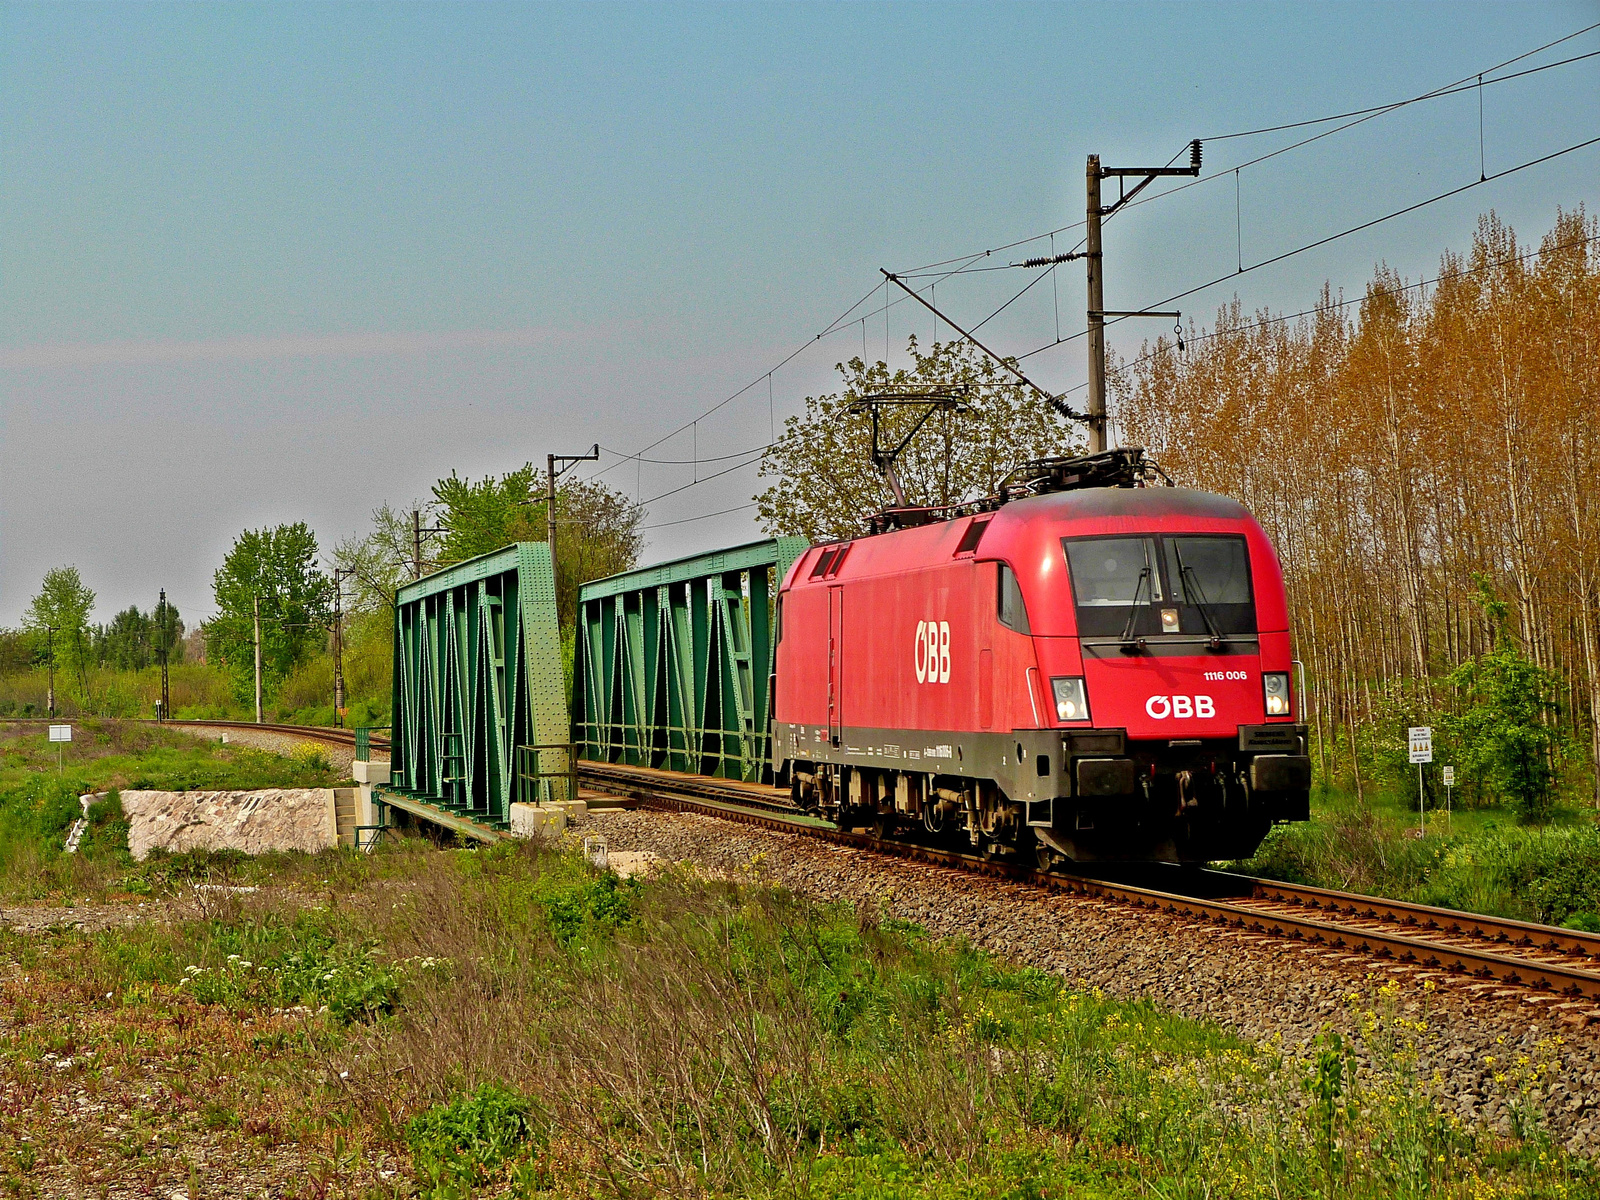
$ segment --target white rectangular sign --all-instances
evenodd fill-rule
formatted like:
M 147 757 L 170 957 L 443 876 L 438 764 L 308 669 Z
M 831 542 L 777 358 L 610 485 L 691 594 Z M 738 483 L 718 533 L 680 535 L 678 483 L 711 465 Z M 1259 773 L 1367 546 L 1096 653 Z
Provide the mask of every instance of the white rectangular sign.
M 68 724 L 52 724 L 49 728 L 49 742 L 72 742 L 72 726 Z
M 1444 784 L 1448 787 L 1453 786 L 1455 782 L 1455 770 L 1453 766 L 1446 765 L 1442 769 L 1442 779 Z
M 1409 727 L 1409 761 L 1413 764 L 1424 764 L 1433 762 L 1432 727 Z

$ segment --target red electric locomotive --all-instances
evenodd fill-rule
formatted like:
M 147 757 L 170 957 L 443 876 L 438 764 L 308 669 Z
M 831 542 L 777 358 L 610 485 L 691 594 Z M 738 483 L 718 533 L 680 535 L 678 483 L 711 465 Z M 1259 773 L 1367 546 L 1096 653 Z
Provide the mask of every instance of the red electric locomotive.
M 1128 860 L 1191 862 L 1249 856 L 1274 822 L 1307 819 L 1310 781 L 1305 726 L 1298 723 L 1285 589 L 1274 549 L 1246 508 L 1226 496 L 1153 484 L 1152 467 L 1139 451 L 1121 450 L 1089 459 L 1047 460 L 997 499 L 956 516 L 890 510 L 888 532 L 812 548 L 791 566 L 779 594 L 772 763 L 800 805 L 851 827 L 869 823 L 887 836 L 900 826 L 956 834 L 990 853 L 1036 855 L 1038 862 Z

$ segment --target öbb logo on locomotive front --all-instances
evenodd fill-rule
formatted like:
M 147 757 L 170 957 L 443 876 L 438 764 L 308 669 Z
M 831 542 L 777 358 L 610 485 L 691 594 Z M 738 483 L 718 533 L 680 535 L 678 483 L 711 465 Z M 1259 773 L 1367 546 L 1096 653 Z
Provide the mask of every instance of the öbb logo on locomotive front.
M 1188 719 L 1196 717 L 1211 718 L 1216 715 L 1213 698 L 1205 695 L 1188 696 L 1182 695 L 1153 695 L 1145 702 L 1145 713 L 1153 719 L 1162 720 L 1170 718 Z
M 916 679 L 920 683 L 949 683 L 951 668 L 949 622 L 919 621 L 916 629 L 914 655 Z

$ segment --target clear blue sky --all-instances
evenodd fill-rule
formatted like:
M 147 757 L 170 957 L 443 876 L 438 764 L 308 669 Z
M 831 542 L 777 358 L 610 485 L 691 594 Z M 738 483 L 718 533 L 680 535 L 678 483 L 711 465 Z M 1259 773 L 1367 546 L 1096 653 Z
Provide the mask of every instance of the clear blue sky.
M 634 452 L 754 379 L 759 386 L 651 456 L 708 458 L 765 442 L 769 427 L 767 371 L 875 285 L 879 265 L 898 270 L 1007 242 L 1082 219 L 1084 155 L 1124 164 L 1165 163 L 1189 140 L 1405 98 L 1482 70 L 1600 20 L 1594 3 L 1211 5 L 158 5 L 0 6 L 0 623 L 15 623 L 46 568 L 72 562 L 99 593 L 98 620 L 165 587 L 190 619 L 210 613 L 210 575 L 240 529 L 304 518 L 327 545 L 364 528 L 372 506 L 422 496 L 441 474 L 498 472 L 593 443 Z M 1479 177 L 1479 97 L 1475 91 L 1394 112 L 1240 174 L 1242 247 L 1237 247 L 1232 165 L 1294 139 L 1284 134 L 1208 144 L 1206 185 L 1119 216 L 1107 230 L 1108 305 L 1138 307 L 1260 259 Z M 1184 301 L 1202 325 L 1236 291 L 1248 307 L 1305 308 L 1325 280 L 1354 295 L 1381 259 L 1412 278 L 1428 275 L 1490 206 L 1535 239 L 1562 207 L 1598 201 L 1600 147 L 1590 147 Z M 1483 89 L 1485 169 L 1494 172 L 1600 134 L 1600 58 Z M 754 537 L 750 511 L 687 524 L 659 524 L 748 503 L 757 481 L 748 468 L 652 504 L 653 558 Z M 1082 326 L 1083 275 L 1075 263 L 985 328 L 1008 353 L 1049 342 Z M 862 350 L 883 355 L 884 314 L 813 346 L 771 380 L 775 421 L 830 384 L 831 364 Z M 1020 285 L 1019 272 L 987 272 L 940 286 L 939 304 L 976 321 Z M 605 476 L 646 498 L 693 480 L 695 467 L 648 466 Z M 1084 379 L 1080 340 L 1028 360 L 1042 382 L 1064 389 Z M 930 324 L 902 304 L 887 313 L 891 349 Z M 1598 29 L 1518 66 L 1600 50 Z M 1134 352 L 1150 324 L 1116 330 L 1117 346 Z

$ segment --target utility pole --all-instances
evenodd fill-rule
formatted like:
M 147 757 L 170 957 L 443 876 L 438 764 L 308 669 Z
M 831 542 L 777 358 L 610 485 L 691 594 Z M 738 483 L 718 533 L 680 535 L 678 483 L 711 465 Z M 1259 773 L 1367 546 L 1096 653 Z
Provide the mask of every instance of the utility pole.
M 1088 374 L 1089 450 L 1091 454 L 1107 450 L 1106 427 L 1105 366 L 1101 188 L 1101 168 L 1099 155 L 1088 155 L 1086 174 L 1087 196 L 1086 259 L 1088 322 L 1087 331 Z
M 341 727 L 343 711 L 345 706 L 345 689 L 342 665 L 342 579 L 346 572 L 339 568 L 335 568 L 334 576 L 335 590 L 334 655 L 334 691 L 335 727 Z
M 1190 165 L 1183 168 L 1103 168 L 1098 155 L 1088 155 L 1086 169 L 1086 243 L 1088 322 L 1088 401 L 1090 453 L 1101 453 L 1107 449 L 1106 428 L 1106 367 L 1104 326 L 1106 317 L 1155 316 L 1180 317 L 1177 311 L 1107 311 L 1104 307 L 1104 282 L 1102 236 L 1102 218 L 1113 214 L 1157 178 L 1165 176 L 1198 176 L 1201 168 L 1201 142 L 1195 139 L 1190 146 Z M 1101 204 L 1101 180 L 1109 177 L 1141 179 L 1132 189 L 1123 191 L 1116 203 L 1106 207 Z
M 255 722 L 260 725 L 263 721 L 262 700 L 262 654 L 259 594 L 253 597 L 254 623 L 254 682 Z
M 590 452 L 580 455 L 566 455 L 548 454 L 547 459 L 547 544 L 550 552 L 553 580 L 556 575 L 557 531 L 556 506 L 557 482 L 560 476 L 580 461 L 599 461 L 599 446 L 595 443 Z
M 413 579 L 421 579 L 423 572 L 422 547 L 422 539 L 424 534 L 437 534 L 447 531 L 441 527 L 425 527 L 421 525 L 421 511 L 420 506 L 413 509 Z
M 160 592 L 160 602 L 158 608 L 158 628 L 161 675 L 160 707 L 159 720 L 163 722 L 169 718 L 169 658 L 170 638 L 167 605 L 164 587 Z
M 53 635 L 55 631 L 55 627 L 47 625 L 47 653 L 48 671 L 47 714 L 52 720 L 56 714 L 54 681 Z

